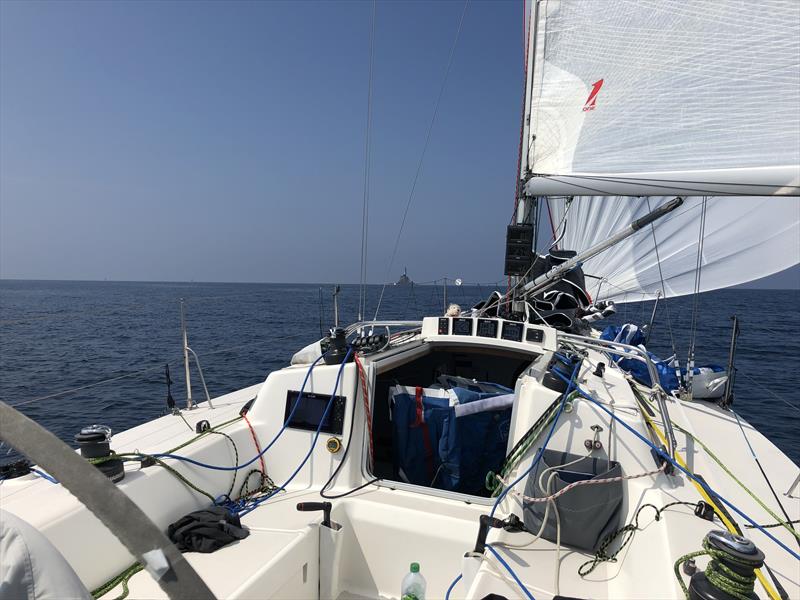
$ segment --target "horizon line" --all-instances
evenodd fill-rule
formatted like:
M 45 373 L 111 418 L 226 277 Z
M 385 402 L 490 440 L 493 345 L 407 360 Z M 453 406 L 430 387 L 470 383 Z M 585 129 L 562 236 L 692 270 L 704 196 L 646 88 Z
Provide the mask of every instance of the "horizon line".
M 5 281 L 14 282 L 59 282 L 82 283 L 143 283 L 166 284 L 222 284 L 245 285 L 307 285 L 311 286 L 336 285 L 359 286 L 361 283 L 323 282 L 259 281 L 208 281 L 186 280 L 157 280 L 115 279 L 49 279 L 14 277 L 0 277 L 0 283 Z M 800 291 L 800 287 L 746 287 L 750 282 L 733 286 L 700 292 L 704 293 L 726 289 L 737 290 L 792 291 Z M 461 285 L 468 286 L 489 286 L 504 280 L 501 279 L 493 282 L 472 282 L 466 281 Z M 443 278 L 418 283 L 412 281 L 410 285 L 430 285 L 440 282 Z M 390 285 L 394 286 L 396 282 L 387 282 L 385 283 L 367 283 L 366 285 L 373 286 Z

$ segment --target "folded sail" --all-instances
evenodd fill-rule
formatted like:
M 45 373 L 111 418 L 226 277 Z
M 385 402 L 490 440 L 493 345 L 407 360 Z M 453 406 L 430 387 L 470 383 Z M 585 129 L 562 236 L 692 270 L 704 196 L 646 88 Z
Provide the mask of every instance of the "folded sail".
M 799 195 L 800 191 L 800 4 L 797 0 L 716 0 L 707 3 L 682 0 L 534 0 L 530 13 L 529 66 L 523 170 L 533 175 L 525 188 L 528 195 L 702 195 Z
M 775 273 L 800 263 L 800 199 L 793 197 L 749 197 L 720 196 L 708 197 L 700 283 L 700 292 L 737 285 Z M 584 263 L 583 270 L 588 275 L 602 276 L 602 279 L 587 278 L 588 290 L 595 300 L 608 299 L 625 302 L 654 298 L 660 289 L 668 297 L 690 294 L 694 289 L 701 216 L 702 196 L 687 197 L 679 209 Z M 548 198 L 548 205 L 559 246 L 580 252 L 605 239 L 673 196 L 643 198 L 577 196 L 571 199 L 560 197 Z

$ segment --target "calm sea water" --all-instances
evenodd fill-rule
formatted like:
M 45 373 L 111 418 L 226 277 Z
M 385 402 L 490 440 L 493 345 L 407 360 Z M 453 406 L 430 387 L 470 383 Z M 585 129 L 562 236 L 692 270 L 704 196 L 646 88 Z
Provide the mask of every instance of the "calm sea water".
M 172 393 L 180 406 L 185 398 L 181 354 L 179 298 L 185 298 L 190 346 L 198 353 L 212 397 L 262 381 L 269 372 L 285 365 L 296 350 L 320 337 L 320 322 L 325 329 L 332 323 L 331 285 L 322 286 L 322 306 L 319 285 L 18 281 L 0 280 L 0 396 L 69 442 L 84 425 L 100 422 L 118 432 L 164 414 L 166 393 L 164 367 L 169 362 L 174 382 Z M 737 314 L 741 320 L 734 408 L 800 465 L 800 412 L 786 404 L 800 405 L 800 291 L 722 290 L 701 295 L 697 340 L 697 360 L 726 365 L 731 329 L 730 315 Z M 380 314 L 385 319 L 416 319 L 441 312 L 444 300 L 441 286 L 387 287 Z M 679 356 L 686 359 L 692 299 L 680 298 L 660 303 L 649 348 L 664 358 L 672 354 L 667 311 Z M 470 306 L 492 291 L 488 286 L 448 287 L 448 300 Z M 648 321 L 653 303 L 624 304 L 611 323 Z M 356 320 L 358 286 L 341 286 L 340 309 L 343 324 Z M 374 313 L 380 286 L 369 286 L 368 315 Z M 194 374 L 193 396 L 202 399 L 198 376 Z M 15 455 L 2 447 L 0 462 Z

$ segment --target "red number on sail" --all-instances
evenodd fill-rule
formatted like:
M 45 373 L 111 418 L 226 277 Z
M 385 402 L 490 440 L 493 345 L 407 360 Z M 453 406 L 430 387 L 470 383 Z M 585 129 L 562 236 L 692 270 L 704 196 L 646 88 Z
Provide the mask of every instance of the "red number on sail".
M 583 111 L 595 110 L 596 100 L 597 96 L 605 80 L 601 79 L 592 84 L 592 89 L 586 102 L 583 108 Z

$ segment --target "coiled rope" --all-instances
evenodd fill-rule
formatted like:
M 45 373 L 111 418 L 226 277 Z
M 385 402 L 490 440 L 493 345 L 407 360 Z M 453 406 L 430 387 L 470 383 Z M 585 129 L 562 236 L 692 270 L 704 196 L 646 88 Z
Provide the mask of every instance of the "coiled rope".
M 707 537 L 703 541 L 703 550 L 690 553 L 680 557 L 674 564 L 674 572 L 687 599 L 690 598 L 689 591 L 680 573 L 680 566 L 687 561 L 700 556 L 709 555 L 711 559 L 704 572 L 706 577 L 711 585 L 740 600 L 751 600 L 754 593 L 755 582 L 757 578 L 754 569 L 760 566 L 761 561 L 757 562 L 744 560 L 713 547 Z M 751 575 L 741 575 L 723 563 L 728 562 L 753 571 Z

